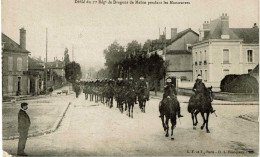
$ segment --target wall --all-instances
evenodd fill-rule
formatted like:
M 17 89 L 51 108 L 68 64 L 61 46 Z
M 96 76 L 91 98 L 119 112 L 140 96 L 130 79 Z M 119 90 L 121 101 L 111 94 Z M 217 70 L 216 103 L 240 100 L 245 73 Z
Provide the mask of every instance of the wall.
M 166 50 L 168 51 L 169 50 L 186 50 L 186 44 L 193 44 L 199 41 L 199 39 L 198 35 L 197 35 L 192 32 L 189 32 L 187 33 L 177 40 L 171 44 L 172 45 L 167 46 Z
M 3 76 L 3 87 L 2 92 L 3 90 L 3 95 L 15 95 L 18 88 L 18 77 L 21 77 L 21 94 L 27 94 L 28 92 L 28 76 L 24 75 L 23 72 L 24 71 L 28 71 L 28 55 L 27 53 L 9 52 L 5 52 L 7 51 L 3 52 L 2 72 Z M 13 69 L 12 71 L 8 71 L 8 56 L 12 56 L 13 58 Z M 21 71 L 17 71 L 17 58 L 20 57 L 22 58 L 22 66 Z M 13 90 L 12 91 L 8 91 L 8 75 L 10 79 L 11 76 L 13 80 L 12 82 L 13 86 Z
M 259 101 L 259 94 L 255 94 L 241 93 L 234 93 L 218 92 L 213 92 L 214 98 L 214 99 L 219 100 L 229 101 L 236 102 L 244 102 L 255 101 Z M 191 89 L 185 88 L 178 88 L 178 93 L 179 95 L 183 95 L 190 96 L 194 94 L 194 93 Z
M 243 44 L 242 46 L 243 62 L 243 69 L 242 67 L 243 72 L 241 73 L 248 73 L 248 69 L 254 69 L 259 63 L 259 45 L 257 44 L 258 45 L 253 44 L 249 45 L 251 44 Z M 253 61 L 252 63 L 248 63 L 247 49 L 248 50 L 253 50 Z

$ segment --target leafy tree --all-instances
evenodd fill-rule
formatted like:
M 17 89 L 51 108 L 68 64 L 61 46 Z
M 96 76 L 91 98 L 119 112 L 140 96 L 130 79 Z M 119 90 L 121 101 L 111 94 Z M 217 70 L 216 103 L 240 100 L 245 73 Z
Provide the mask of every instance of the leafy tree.
M 65 67 L 65 78 L 66 78 L 68 82 L 73 83 L 71 84 L 75 83 L 81 79 L 82 75 L 80 64 L 73 61 L 73 62 L 68 63 Z
M 68 50 L 69 49 L 65 48 L 64 57 L 65 66 L 70 63 L 69 55 Z

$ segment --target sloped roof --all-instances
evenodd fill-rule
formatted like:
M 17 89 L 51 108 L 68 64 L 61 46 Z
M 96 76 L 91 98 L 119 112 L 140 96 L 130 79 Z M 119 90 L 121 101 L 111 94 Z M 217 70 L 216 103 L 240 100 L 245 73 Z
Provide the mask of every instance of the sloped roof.
M 45 63 L 38 61 L 40 60 L 37 60 L 31 57 L 28 57 L 28 69 L 31 70 L 44 70 L 44 65 L 43 64 Z
M 63 61 L 58 60 L 51 62 L 47 62 L 47 68 L 50 69 L 63 69 L 64 68 L 64 64 Z
M 181 54 L 191 54 L 191 52 L 187 50 L 169 50 L 169 52 L 168 50 L 166 54 L 170 55 Z
M 221 31 L 221 18 L 217 18 L 217 19 L 211 21 L 210 24 L 210 32 L 206 37 L 205 35 L 204 40 L 211 39 L 221 39 L 222 32 Z M 239 39 L 239 37 L 232 31 L 233 30 L 229 28 L 228 30 L 230 38 L 231 39 Z
M 185 30 L 178 33 L 177 33 L 176 37 L 172 38 L 174 39 L 169 39 L 167 43 L 167 46 L 171 44 L 176 41 L 189 32 L 191 32 L 197 35 L 198 36 L 200 35 L 194 31 L 190 28 L 189 28 Z
M 21 48 L 19 44 L 18 44 L 6 35 L 3 33 L 2 34 L 2 44 L 4 44 L 3 50 L 16 52 L 29 53 L 31 53 L 25 49 Z
M 243 43 L 259 43 L 259 28 L 231 28 L 231 30 L 239 37 L 237 38 L 243 39 Z

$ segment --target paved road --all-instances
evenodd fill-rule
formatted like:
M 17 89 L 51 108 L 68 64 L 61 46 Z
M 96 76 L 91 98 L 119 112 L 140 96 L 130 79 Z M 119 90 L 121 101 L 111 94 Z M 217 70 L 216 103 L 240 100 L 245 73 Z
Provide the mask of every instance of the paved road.
M 146 113 L 141 113 L 137 105 L 135 105 L 133 119 L 127 117 L 126 113 L 121 114 L 115 107 L 110 109 L 101 104 L 85 101 L 82 93 L 78 99 L 75 98 L 70 100 L 72 103 L 67 112 L 65 117 L 62 122 L 60 128 L 54 133 L 47 135 L 37 137 L 33 137 L 28 139 L 25 151 L 30 155 L 39 156 L 43 155 L 62 156 L 111 155 L 192 155 L 196 156 L 207 155 L 256 155 L 258 152 L 258 123 L 245 120 L 237 117 L 240 115 L 258 112 L 258 106 L 254 105 L 246 106 L 241 105 L 235 106 L 218 105 L 213 107 L 217 110 L 218 118 L 214 115 L 210 115 L 209 126 L 211 133 L 198 129 L 202 121 L 199 115 L 199 125 L 196 130 L 192 130 L 192 123 L 191 118 L 187 111 L 187 104 L 181 103 L 182 112 L 185 117 L 181 119 L 181 124 L 178 120 L 176 129 L 174 131 L 175 140 L 171 142 L 170 137 L 166 138 L 159 118 L 158 105 L 159 99 L 152 99 L 147 105 Z M 10 141 L 3 141 L 3 149 L 11 154 L 16 154 L 18 140 L 12 140 Z M 247 153 L 254 150 L 254 154 Z

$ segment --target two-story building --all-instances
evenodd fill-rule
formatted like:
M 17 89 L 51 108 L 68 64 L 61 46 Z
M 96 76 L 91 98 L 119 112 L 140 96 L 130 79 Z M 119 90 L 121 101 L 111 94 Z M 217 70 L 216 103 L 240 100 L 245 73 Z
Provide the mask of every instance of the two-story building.
M 29 93 L 28 88 L 29 90 L 29 81 L 27 73 L 28 69 L 28 54 L 30 53 L 26 48 L 26 31 L 24 28 L 20 29 L 20 45 L 18 44 L 2 32 L 2 92 L 4 96 L 27 94 Z
M 183 81 L 192 81 L 193 79 L 192 59 L 191 46 L 193 44 L 199 41 L 199 35 L 190 28 L 178 33 L 177 32 L 177 28 L 171 28 L 171 40 L 167 43 L 166 52 L 165 58 L 169 65 L 168 64 L 166 76 L 174 76 L 182 80 Z
M 216 19 L 209 22 L 207 21 L 204 22 L 203 27 L 200 31 L 199 42 L 192 45 L 193 67 L 193 79 L 195 80 L 198 74 L 201 74 L 204 81 L 217 83 L 221 81 L 226 75 L 231 74 L 243 74 L 247 73 L 253 69 L 258 65 L 259 61 L 259 29 L 255 26 L 251 28 L 229 28 L 229 17 L 227 14 L 223 14 L 222 16 Z

